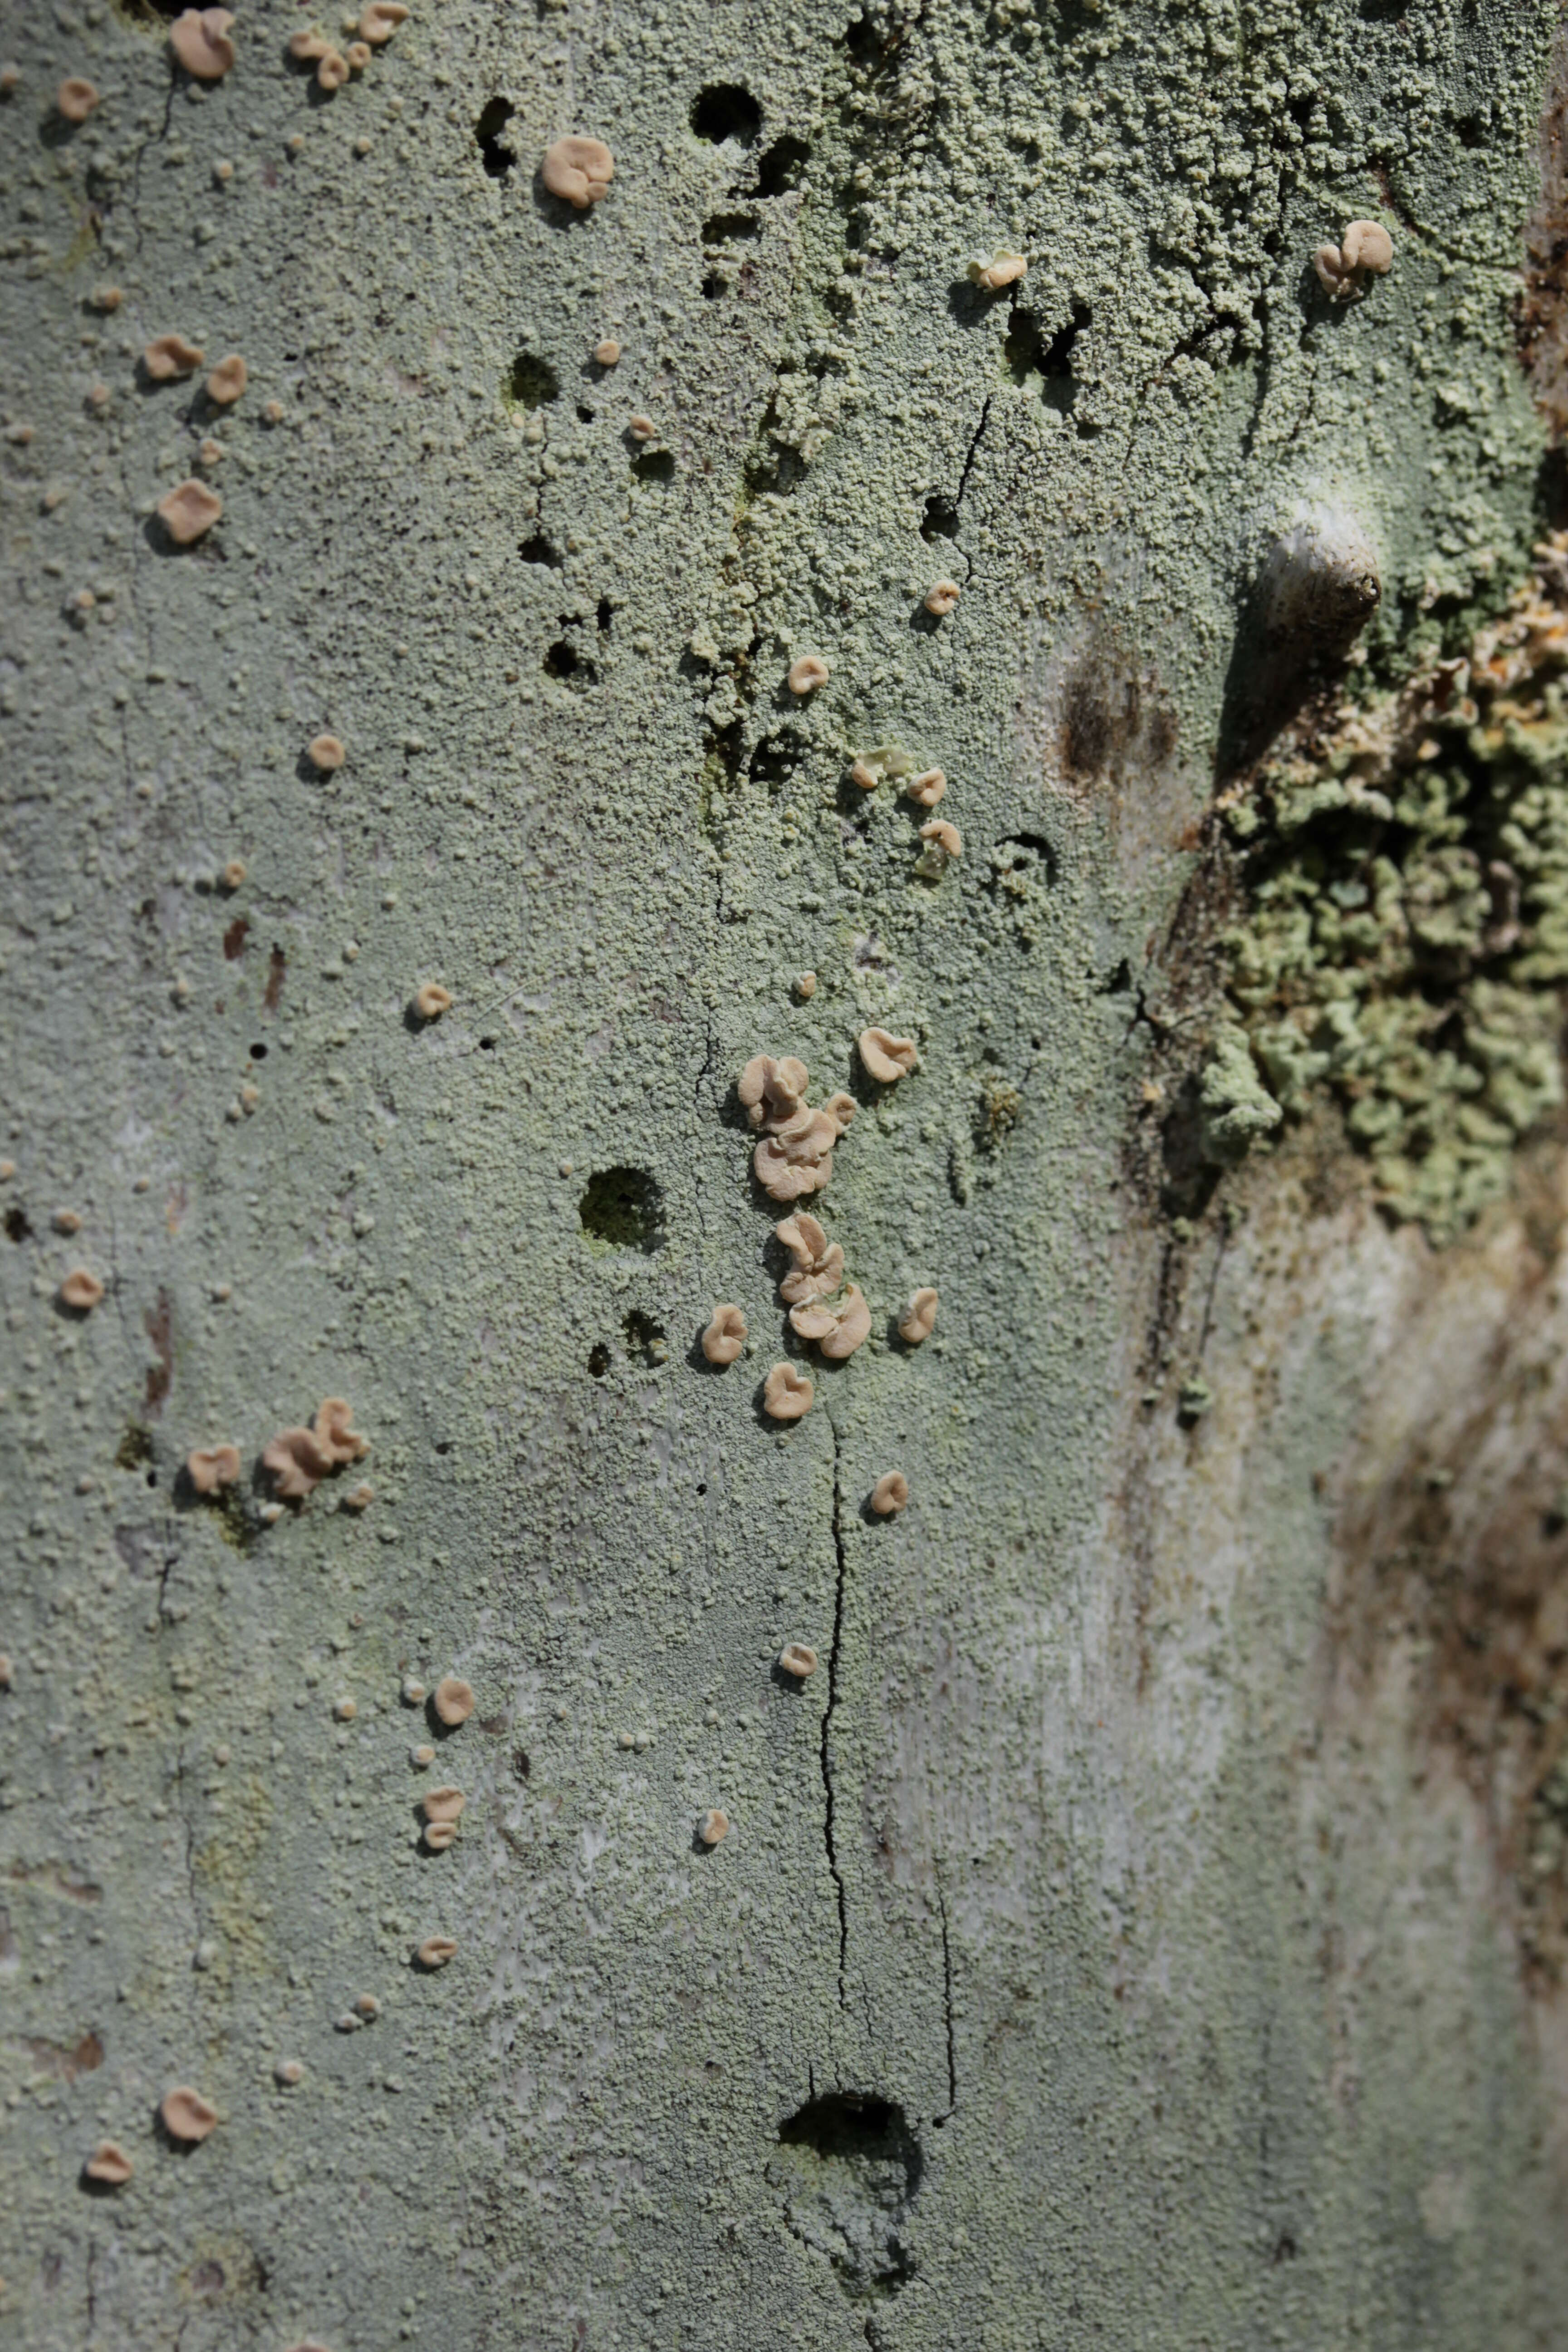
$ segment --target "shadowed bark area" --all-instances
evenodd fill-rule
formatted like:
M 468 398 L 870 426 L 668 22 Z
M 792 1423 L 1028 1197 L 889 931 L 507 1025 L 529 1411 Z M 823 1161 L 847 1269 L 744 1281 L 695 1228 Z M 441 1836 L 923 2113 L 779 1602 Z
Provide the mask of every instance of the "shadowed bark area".
M 206 80 L 177 66 L 165 5 L 88 3 L 10 16 L 0 88 L 0 493 L 4 498 L 0 1524 L 0 2320 L 25 2352 L 498 2347 L 1249 2347 L 1263 2342 L 1538 2352 L 1562 2330 L 1568 1662 L 1559 979 L 1531 955 L 1542 890 L 1477 883 L 1430 805 L 1416 835 L 1521 992 L 1552 1065 L 1448 1227 L 1392 1222 L 1352 1073 L 1309 1070 L 1283 1106 L 1236 977 L 1266 915 L 1252 833 L 1353 798 L 1347 741 L 1504 624 L 1555 509 L 1561 196 L 1549 12 L 1192 0 L 540 5 L 425 0 L 351 29 L 262 0 L 201 35 L 234 60 Z M 1360 874 L 1301 856 L 1300 950 L 1330 1012 L 1346 996 Z M 1542 660 L 1528 709 L 1486 706 L 1546 837 L 1563 789 L 1556 673 Z M 1314 268 L 1359 221 L 1392 239 L 1388 271 Z

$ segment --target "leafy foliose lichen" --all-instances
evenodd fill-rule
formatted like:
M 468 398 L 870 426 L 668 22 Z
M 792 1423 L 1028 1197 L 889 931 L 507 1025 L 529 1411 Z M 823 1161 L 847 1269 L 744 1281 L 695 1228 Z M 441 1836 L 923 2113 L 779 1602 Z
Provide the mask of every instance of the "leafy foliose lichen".
M 1226 935 L 1226 990 L 1269 1094 L 1288 1116 L 1299 1115 L 1325 1089 L 1340 1103 L 1352 1140 L 1370 1156 L 1379 1200 L 1394 1218 L 1421 1221 L 1436 1241 L 1448 1240 L 1506 1188 L 1513 1149 L 1563 1099 L 1562 994 L 1568 965 L 1568 533 L 1542 544 L 1536 576 L 1463 656 L 1436 663 L 1395 693 L 1343 715 L 1334 730 L 1267 769 L 1251 794 L 1234 796 L 1222 813 L 1246 856 L 1248 915 Z

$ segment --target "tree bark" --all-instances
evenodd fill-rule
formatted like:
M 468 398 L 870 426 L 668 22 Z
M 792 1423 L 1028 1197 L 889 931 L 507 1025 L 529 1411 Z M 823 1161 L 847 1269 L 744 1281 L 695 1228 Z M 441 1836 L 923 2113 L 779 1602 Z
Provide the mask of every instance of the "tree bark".
M 1394 1201 L 1328 1078 L 1285 1102 L 1233 971 L 1260 900 L 1237 833 L 1285 740 L 1315 790 L 1350 725 L 1499 625 L 1553 514 L 1559 196 L 1549 7 L 1065 0 L 669 0 L 663 7 L 424 0 L 324 82 L 302 9 L 259 0 L 199 37 L 234 63 L 204 82 L 177 63 L 162 0 L 13 6 L 5 142 L 5 1286 L 1 2317 L 32 2347 L 1541 2347 L 1562 2340 L 1567 2045 L 1562 1994 L 1568 1448 L 1563 1142 L 1552 1069 L 1448 1216 Z M 739 1078 L 755 1055 L 805 1063 L 811 1103 L 852 1097 L 816 1214 L 871 1309 L 868 1339 L 838 1361 L 793 1330 Z M 543 176 L 560 137 L 604 141 L 614 177 L 579 207 Z M 1312 255 L 1361 219 L 1389 232 L 1393 265 L 1321 282 Z M 879 1084 L 858 1041 L 872 1027 L 915 1047 L 916 1067 Z M 775 1363 L 813 1384 L 801 1419 L 764 1409 Z M 724 1302 L 749 1334 L 728 1366 L 700 1345 Z M 1559 982 L 1511 978 L 1555 1035 Z M 924 1286 L 940 1293 L 928 1339 L 896 1328 Z M 134 2168 L 119 2184 L 83 2170 L 106 2140 Z

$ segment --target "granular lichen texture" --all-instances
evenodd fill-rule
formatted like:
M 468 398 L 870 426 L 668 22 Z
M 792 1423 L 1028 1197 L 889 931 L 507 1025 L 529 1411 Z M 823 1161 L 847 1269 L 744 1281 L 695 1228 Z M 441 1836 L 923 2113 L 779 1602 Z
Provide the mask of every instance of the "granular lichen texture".
M 1375 696 L 1351 709 L 1321 743 L 1267 770 L 1255 793 L 1231 803 L 1229 827 L 1247 846 L 1248 919 L 1229 934 L 1229 996 L 1248 1015 L 1252 1047 L 1268 1087 L 1286 1111 L 1302 1111 L 1321 1087 L 1340 1097 L 1350 1133 L 1369 1156 L 1380 1202 L 1446 1241 L 1508 1190 L 1516 1147 L 1562 1104 L 1562 989 L 1568 977 L 1568 731 L 1563 672 L 1568 666 L 1568 541 L 1556 534 L 1537 551 L 1538 575 L 1459 656 L 1427 663 L 1402 692 Z
M 374 0 L 355 9 L 13 0 L 0 47 L 0 491 L 6 603 L 0 677 L 0 2341 L 23 2352 L 950 2350 L 1544 2352 L 1568 2304 L 1563 2231 L 1568 1323 L 1558 1000 L 1568 939 L 1559 776 L 1561 106 L 1552 11 L 1525 0 Z

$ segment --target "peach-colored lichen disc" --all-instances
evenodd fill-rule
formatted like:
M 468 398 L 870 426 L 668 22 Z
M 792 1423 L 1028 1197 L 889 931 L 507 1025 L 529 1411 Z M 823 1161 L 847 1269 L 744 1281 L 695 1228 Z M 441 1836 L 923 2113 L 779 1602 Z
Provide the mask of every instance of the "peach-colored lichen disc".
M 165 2127 L 172 2137 L 185 2142 L 199 2143 L 210 2134 L 218 2121 L 217 2111 L 192 2087 L 179 2084 L 166 2092 L 161 2103 L 160 2113 Z
M 85 2162 L 84 2170 L 87 2178 L 103 2185 L 121 2187 L 133 2176 L 133 2162 L 116 2142 L 106 2139 L 99 2143 Z
M 770 1417 L 782 1421 L 797 1421 L 812 1409 L 815 1392 L 812 1381 L 798 1372 L 793 1365 L 782 1361 L 772 1369 L 763 1383 L 763 1408 Z
M 395 30 L 407 19 L 410 10 L 398 0 L 371 0 L 359 19 L 358 30 L 363 40 L 374 46 L 380 46 L 390 40 Z
M 71 1271 L 61 1283 L 58 1295 L 64 1305 L 77 1312 L 85 1314 L 100 1303 L 105 1294 L 103 1285 L 86 1268 L 78 1268 Z
M 472 1712 L 475 1702 L 473 1690 L 468 1682 L 455 1675 L 447 1675 L 438 1683 L 432 1696 L 432 1704 L 438 1719 L 450 1728 L 464 1723 Z
M 830 674 L 827 663 L 820 656 L 809 655 L 798 658 L 788 670 L 786 682 L 790 690 L 798 697 L 804 697 L 819 689 L 827 680 Z
M 700 1815 L 697 1825 L 698 1834 L 703 1844 L 712 1848 L 721 1842 L 728 1832 L 730 1825 L 728 1816 L 721 1808 L 710 1808 Z
M 331 733 L 322 733 L 312 739 L 307 749 L 307 756 L 320 772 L 330 772 L 341 767 L 346 758 L 346 749 L 341 739 Z
M 703 1355 L 710 1363 L 721 1368 L 733 1363 L 741 1354 L 747 1336 L 747 1328 L 743 1313 L 737 1305 L 724 1303 L 716 1307 L 700 1341 Z
M 145 346 L 142 362 L 146 373 L 153 381 L 167 382 L 190 373 L 203 362 L 204 352 L 177 332 L 169 332 L 153 339 Z
M 433 1970 L 445 1967 L 455 1956 L 458 1948 L 455 1939 L 437 1934 L 424 1940 L 417 1948 L 416 1957 L 423 1969 Z
M 63 119 L 74 124 L 83 123 L 100 102 L 100 94 L 89 80 L 80 77 L 68 77 L 61 81 L 57 91 L 57 110 Z
M 818 1661 L 816 1652 L 807 1644 L 793 1643 L 786 1645 L 781 1653 L 778 1663 L 783 1672 L 798 1680 L 805 1680 L 816 1672 Z
M 241 1468 L 239 1450 L 232 1444 L 225 1444 L 209 1448 L 195 1450 L 188 1454 L 185 1467 L 193 1488 L 200 1495 L 210 1495 L 238 1481 Z
M 200 538 L 221 518 L 223 508 L 221 497 L 195 478 L 188 478 L 159 502 L 157 510 L 171 538 L 179 545 L 189 545 Z
M 218 362 L 206 378 L 205 390 L 208 399 L 217 405 L 231 405 L 241 397 L 247 387 L 247 367 L 245 359 L 239 353 L 233 353 Z
M 555 141 L 545 152 L 541 171 L 546 188 L 578 209 L 585 209 L 603 199 L 614 176 L 614 162 L 609 149 L 598 139 L 569 134 Z
M 896 1038 L 884 1029 L 873 1025 L 862 1032 L 858 1040 L 860 1058 L 868 1074 L 879 1083 L 891 1084 L 918 1068 L 918 1055 L 912 1041 Z
M 169 41 L 178 63 L 195 79 L 211 81 L 221 79 L 233 67 L 236 58 L 235 47 L 227 33 L 235 21 L 231 12 L 220 7 L 193 8 L 185 9 L 170 26 Z
M 909 1486 L 907 1479 L 901 1472 L 894 1470 L 883 1475 L 878 1481 L 869 1498 L 872 1512 L 883 1517 L 896 1516 L 903 1510 L 909 1500 Z

